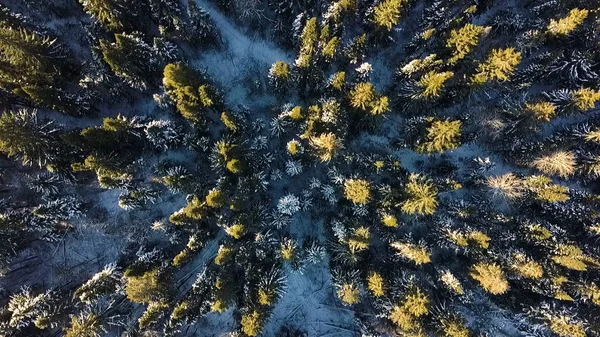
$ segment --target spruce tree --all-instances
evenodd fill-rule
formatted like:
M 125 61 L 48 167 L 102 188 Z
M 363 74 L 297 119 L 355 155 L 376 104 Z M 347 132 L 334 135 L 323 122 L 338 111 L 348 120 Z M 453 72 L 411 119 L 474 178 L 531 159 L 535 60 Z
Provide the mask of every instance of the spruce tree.
M 19 25 L 10 25 L 6 22 L 0 22 L 0 88 L 31 101 L 35 104 L 76 115 L 87 109 L 76 104 L 77 99 L 63 89 L 72 76 L 72 67 L 74 63 L 70 52 L 66 46 L 49 36 L 27 30 Z
M 110 30 L 116 32 L 132 29 L 133 27 L 130 21 L 135 14 L 131 11 L 136 3 L 126 0 L 79 0 L 85 11 L 91 16 L 100 22 Z M 141 0 L 141 7 L 137 6 L 135 7 L 140 8 L 147 5 L 145 0 Z
M 221 99 L 216 89 L 211 85 L 207 83 L 207 79 L 199 72 L 182 64 L 169 64 L 165 66 L 163 73 L 164 76 L 163 81 L 168 94 L 175 102 L 178 110 L 183 117 L 196 124 L 202 124 L 206 118 L 202 115 L 202 111 L 206 109 L 215 109 L 222 110 L 223 106 Z
M 195 0 L 188 0 L 188 14 L 190 22 L 189 29 L 188 39 L 193 45 L 205 47 L 215 46 L 219 44 L 219 36 L 218 31 L 213 22 L 209 14 L 203 9 L 198 6 Z
M 140 35 L 132 34 L 115 34 L 115 43 L 110 43 L 104 40 L 100 40 L 100 49 L 106 62 L 116 75 L 124 79 L 130 85 L 134 88 L 141 89 L 146 89 L 154 77 L 158 76 L 157 67 L 161 67 L 160 58 L 156 50 L 142 39 Z
M 10 111 L 3 112 L 0 116 L 0 151 L 10 157 L 16 157 L 22 160 L 23 164 L 28 165 L 37 165 L 40 167 L 57 162 L 60 158 L 59 152 L 60 146 L 59 136 L 60 132 L 60 128 L 55 125 L 53 121 L 38 119 L 36 111 L 21 110 L 16 112 Z

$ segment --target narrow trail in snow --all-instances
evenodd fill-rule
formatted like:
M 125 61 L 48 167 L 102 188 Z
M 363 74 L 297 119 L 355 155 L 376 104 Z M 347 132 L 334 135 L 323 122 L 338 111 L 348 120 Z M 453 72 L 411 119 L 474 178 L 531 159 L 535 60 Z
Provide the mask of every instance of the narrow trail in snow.
M 263 107 L 272 101 L 272 97 L 263 93 L 258 94 L 250 92 L 248 83 L 254 81 L 261 81 L 266 79 L 269 66 L 279 60 L 290 63 L 293 57 L 272 43 L 257 36 L 249 36 L 233 25 L 227 17 L 206 0 L 196 0 L 197 4 L 202 8 L 207 11 L 214 22 L 223 42 L 222 50 L 214 50 L 203 53 L 196 61 L 192 61 L 195 65 L 204 67 L 212 78 L 222 86 L 228 104 L 233 107 L 242 104 L 255 107 Z

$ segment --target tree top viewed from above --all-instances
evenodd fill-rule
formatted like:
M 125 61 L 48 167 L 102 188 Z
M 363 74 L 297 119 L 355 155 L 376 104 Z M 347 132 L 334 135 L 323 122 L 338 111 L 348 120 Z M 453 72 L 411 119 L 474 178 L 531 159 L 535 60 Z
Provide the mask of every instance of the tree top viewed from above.
M 4 0 L 0 5 L 0 337 L 431 337 L 600 337 L 600 25 L 600 2 L 585 0 Z

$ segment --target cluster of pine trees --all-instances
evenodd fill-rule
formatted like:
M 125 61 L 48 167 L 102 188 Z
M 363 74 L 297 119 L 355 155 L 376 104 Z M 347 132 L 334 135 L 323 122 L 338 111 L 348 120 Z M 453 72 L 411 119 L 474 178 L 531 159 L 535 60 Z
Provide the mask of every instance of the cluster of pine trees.
M 0 6 L 0 337 L 187 336 L 212 334 L 206 321 L 227 319 L 229 336 L 309 336 L 321 333 L 315 322 L 281 321 L 294 308 L 282 307 L 292 275 L 312 281 L 324 270 L 323 303 L 352 313 L 356 325 L 343 329 L 348 336 L 541 336 L 582 337 L 600 335 L 600 247 L 600 108 L 600 6 L 585 0 L 519 2 L 432 0 L 268 0 L 62 0 L 58 1 L 22 0 Z M 216 76 L 209 55 L 228 58 L 238 37 L 244 34 L 255 40 L 267 40 L 293 57 L 258 66 L 260 75 L 244 106 L 228 100 L 238 82 Z M 68 268 L 66 242 L 85 242 L 90 226 L 124 244 L 111 261 L 90 261 Z M 45 265 L 27 264 L 30 255 L 36 254 Z M 34 277 L 22 277 L 21 268 Z

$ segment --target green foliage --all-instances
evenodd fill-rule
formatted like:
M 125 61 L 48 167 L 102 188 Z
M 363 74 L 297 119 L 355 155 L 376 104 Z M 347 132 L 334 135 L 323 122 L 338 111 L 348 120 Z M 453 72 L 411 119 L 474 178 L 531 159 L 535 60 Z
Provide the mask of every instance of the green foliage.
M 331 60 L 336 56 L 336 52 L 339 46 L 341 41 L 340 40 L 337 36 L 332 37 L 323 48 L 321 54 L 322 52 L 322 54 L 326 60 Z
M 160 58 L 154 48 L 145 42 L 140 35 L 132 34 L 115 34 L 115 43 L 110 43 L 104 40 L 100 40 L 100 47 L 104 60 L 118 77 L 122 78 L 134 88 L 145 89 L 148 85 L 148 80 L 159 75 L 156 71 L 158 64 Z
M 478 44 L 481 37 L 485 30 L 485 27 L 471 24 L 467 24 L 459 29 L 452 30 L 448 39 L 446 45 L 452 51 L 452 56 L 449 61 L 450 63 L 454 63 L 466 57 Z
M 206 197 L 206 204 L 210 207 L 216 208 L 220 208 L 224 206 L 227 200 L 226 197 L 225 193 L 219 189 L 215 188 L 216 189 L 211 189 Z
M 65 337 L 100 337 L 102 328 L 100 318 L 97 314 L 93 313 L 81 313 L 83 314 L 75 315 L 71 316 L 70 327 L 65 329 Z
M 410 243 L 398 242 L 394 242 L 389 245 L 396 250 L 398 255 L 408 260 L 413 262 L 417 265 L 427 264 L 431 262 L 431 253 L 425 248 L 415 244 Z
M 589 88 L 582 88 L 573 92 L 575 107 L 581 111 L 585 111 L 595 108 L 596 102 L 600 101 L 600 92 Z
M 521 61 L 521 53 L 516 51 L 514 48 L 507 48 L 505 49 L 493 49 L 491 53 L 486 60 L 478 66 L 476 74 L 473 75 L 472 82 L 475 84 L 483 84 L 490 81 L 508 81 L 510 77 L 513 73 L 516 67 Z
M 10 111 L 3 112 L 0 116 L 0 151 L 10 157 L 15 157 L 20 158 L 25 165 L 38 165 L 39 167 L 56 162 L 59 151 L 60 144 L 58 138 L 60 130 L 52 121 L 46 120 L 39 120 L 35 111 L 20 110 L 16 112 Z
M 350 95 L 351 103 L 352 107 L 359 108 L 366 111 L 373 101 L 375 97 L 375 89 L 373 85 L 369 82 L 360 82 L 351 90 Z
M 72 77 L 69 67 L 73 67 L 72 55 L 66 46 L 49 36 L 27 30 L 18 24 L 10 25 L 5 22 L 0 22 L 0 82 L 0 88 L 29 100 L 41 106 L 59 110 L 68 114 L 77 115 L 87 111 L 87 107 L 81 102 L 76 103 L 76 99 L 63 89 Z
M 548 122 L 556 115 L 556 107 L 552 103 L 548 102 L 537 102 L 533 103 L 527 103 L 526 108 L 536 119 L 541 121 Z
M 408 214 L 415 214 L 426 215 L 434 213 L 438 205 L 437 196 L 437 190 L 431 182 L 422 176 L 415 174 L 411 174 L 405 188 L 406 188 L 405 192 L 407 196 L 407 199 L 401 203 L 401 209 Z
M 588 336 L 583 325 L 581 321 L 576 321 L 573 317 L 569 317 L 565 315 L 554 314 L 550 314 L 546 316 L 546 321 L 551 331 L 560 337 L 584 337 Z
M 373 115 L 378 115 L 389 111 L 389 104 L 387 96 L 377 96 L 374 86 L 369 82 L 360 82 L 354 86 L 354 87 L 350 92 L 350 103 L 352 107 L 365 111 L 369 111 Z
M 441 91 L 446 81 L 451 78 L 455 74 L 452 72 L 443 72 L 439 73 L 432 70 L 426 74 L 420 79 L 419 84 L 423 89 L 423 90 L 420 96 L 426 98 L 432 98 L 439 97 Z
M 78 298 L 82 302 L 90 304 L 104 296 L 109 296 L 118 292 L 121 287 L 121 275 L 117 271 L 114 265 L 108 265 L 101 271 L 97 273 L 74 292 L 74 297 Z
M 327 162 L 331 160 L 337 152 L 342 146 L 341 142 L 334 133 L 325 133 L 314 137 L 310 137 L 310 144 L 315 150 L 317 155 L 322 162 Z
M 126 279 L 126 284 L 125 289 L 127 297 L 132 302 L 144 304 L 150 303 L 165 298 L 168 293 L 168 286 L 163 278 L 163 276 L 157 268 L 146 272 L 140 276 L 128 276 Z
M 559 151 L 548 155 L 540 157 L 533 161 L 532 165 L 539 170 L 548 175 L 556 175 L 562 178 L 566 178 L 574 174 L 576 169 L 576 157 L 574 153 L 566 151 Z
M 231 247 L 228 247 L 222 244 L 219 248 L 217 255 L 214 261 L 216 265 L 223 265 L 228 263 L 231 259 L 233 257 L 234 251 Z
M 385 295 L 385 286 L 383 278 L 379 273 L 375 272 L 371 273 L 367 280 L 368 284 L 368 288 L 375 297 L 381 297 Z
M 246 335 L 251 336 L 256 336 L 260 333 L 263 328 L 264 322 L 264 317 L 256 310 L 254 310 L 242 316 L 241 320 L 242 330 Z
M 365 204 L 369 201 L 370 195 L 370 188 L 369 184 L 366 180 L 358 179 L 347 179 L 344 184 L 344 191 L 346 198 L 355 204 Z
M 503 294 L 509 289 L 509 285 L 502 271 L 498 265 L 491 263 L 480 262 L 474 265 L 472 270 L 469 275 L 474 279 L 478 281 L 484 290 L 494 295 Z
M 290 66 L 286 63 L 280 60 L 272 65 L 269 71 L 269 77 L 271 85 L 278 91 L 281 92 L 286 88 L 291 79 Z
M 352 305 L 360 302 L 360 292 L 358 288 L 355 284 L 349 283 L 345 283 L 347 284 L 342 284 L 338 286 L 337 295 L 340 299 L 344 305 Z
M 169 304 L 162 302 L 151 302 L 140 318 L 138 320 L 138 325 L 140 329 L 145 329 L 157 323 L 160 318 L 165 315 L 166 312 L 169 308 Z
M 354 254 L 368 249 L 369 245 L 370 232 L 367 227 L 362 226 L 355 229 L 352 235 L 348 239 L 348 246 L 351 253 Z
M 548 32 L 553 35 L 558 36 L 564 36 L 568 35 L 572 32 L 585 21 L 589 14 L 589 12 L 587 9 L 583 9 L 573 8 L 566 17 L 556 20 L 552 19 L 549 24 L 547 28 Z
M 462 121 L 434 121 L 427 129 L 426 141 L 416 147 L 417 152 L 424 153 L 441 152 L 458 148 L 461 135 L 461 131 Z
M 181 64 L 169 64 L 165 66 L 163 74 L 164 75 L 163 82 L 168 94 L 175 103 L 178 110 L 183 117 L 196 124 L 202 123 L 205 117 L 200 113 L 205 109 L 209 108 L 220 109 L 222 105 L 217 93 L 211 86 L 206 83 L 206 79 L 199 73 L 193 69 Z
M 556 184 L 553 184 L 551 179 L 545 176 L 537 176 L 533 175 L 535 176 L 530 176 L 525 179 L 525 185 L 534 195 L 537 200 L 544 202 L 558 202 L 565 201 L 569 200 L 568 192 L 569 190 L 567 187 Z
M 186 223 L 194 222 L 199 221 L 203 219 L 207 216 L 207 207 L 206 203 L 200 201 L 200 199 L 195 195 L 188 203 L 185 207 L 172 214 L 169 218 L 169 221 L 177 225 L 182 225 Z
M 115 31 L 121 31 L 129 24 L 126 20 L 126 15 L 129 14 L 128 8 L 129 4 L 125 1 L 121 0 L 79 0 L 85 11 L 104 25 L 109 29 Z
M 312 63 L 315 52 L 317 47 L 318 35 L 318 27 L 317 18 L 313 17 L 307 21 L 301 35 L 300 40 L 300 51 L 297 59 L 296 60 L 296 66 L 300 68 L 308 68 Z
M 345 72 L 336 72 L 332 77 L 330 83 L 331 86 L 336 89 L 341 91 L 344 88 L 345 84 Z
M 375 5 L 373 12 L 373 16 L 372 21 L 376 27 L 383 30 L 390 31 L 394 26 L 398 24 L 401 12 L 402 7 L 408 0 L 384 0 Z

